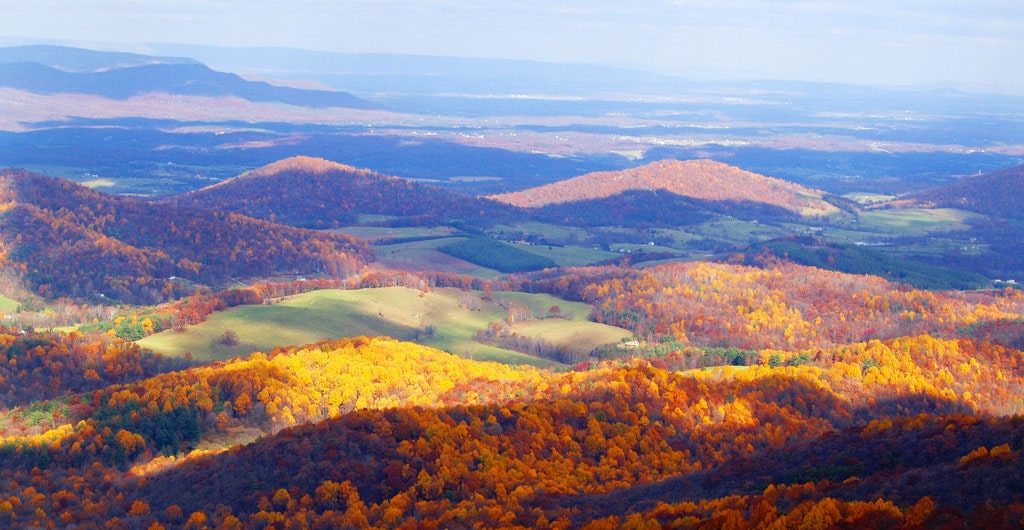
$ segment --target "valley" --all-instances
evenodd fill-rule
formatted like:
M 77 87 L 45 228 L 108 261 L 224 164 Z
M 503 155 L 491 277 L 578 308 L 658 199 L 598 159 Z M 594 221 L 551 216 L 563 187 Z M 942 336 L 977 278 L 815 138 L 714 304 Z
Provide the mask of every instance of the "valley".
M 361 56 L 269 49 L 245 59 L 217 47 L 182 47 L 150 55 L 29 46 L 0 49 L 0 137 L 0 372 L 0 527 L 72 528 L 1018 528 L 1024 520 L 1024 399 L 1024 253 L 1022 99 L 937 89 L 889 89 L 807 82 L 693 82 L 617 68 L 435 57 Z M 230 73 L 245 63 L 263 75 Z

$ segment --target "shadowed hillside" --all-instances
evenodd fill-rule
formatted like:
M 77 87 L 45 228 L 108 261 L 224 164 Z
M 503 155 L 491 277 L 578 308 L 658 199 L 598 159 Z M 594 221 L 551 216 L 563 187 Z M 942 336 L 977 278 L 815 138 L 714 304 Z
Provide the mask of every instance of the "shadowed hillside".
M 170 280 L 174 277 L 205 283 L 221 283 L 232 277 L 268 275 L 289 272 L 319 272 L 340 277 L 354 272 L 374 256 L 366 243 L 346 235 L 317 233 L 220 211 L 201 211 L 100 193 L 69 181 L 16 170 L 0 171 L 0 249 L 6 266 L 23 276 L 35 291 L 44 296 L 92 297 L 98 294 L 120 300 L 153 302 L 175 297 L 184 286 Z
M 282 160 L 221 183 L 171 199 L 177 204 L 239 213 L 290 225 L 322 229 L 358 224 L 360 214 L 391 216 L 406 218 L 395 223 L 417 225 L 444 224 L 457 220 L 486 225 L 517 215 L 515 208 L 494 201 L 466 196 L 400 178 L 340 164 L 319 158 L 298 156 Z
M 913 204 L 931 207 L 944 207 L 962 209 L 1002 218 L 1024 218 L 1024 165 L 1021 165 L 982 175 L 967 177 L 953 184 L 916 193 L 905 198 Z

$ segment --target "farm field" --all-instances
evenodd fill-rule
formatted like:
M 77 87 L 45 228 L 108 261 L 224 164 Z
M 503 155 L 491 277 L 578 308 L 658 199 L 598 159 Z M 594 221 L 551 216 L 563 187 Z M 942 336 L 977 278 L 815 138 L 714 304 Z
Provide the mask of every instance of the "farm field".
M 166 355 L 183 355 L 187 352 L 199 360 L 224 360 L 247 355 L 254 351 L 268 351 L 275 347 L 343 337 L 384 335 L 441 349 L 463 357 L 508 363 L 550 366 L 558 363 L 480 343 L 475 340 L 476 332 L 507 316 L 506 307 L 513 303 L 526 307 L 537 317 L 547 316 L 552 306 L 558 306 L 563 318 L 537 319 L 515 325 L 516 332 L 529 337 L 542 337 L 555 344 L 569 344 L 572 351 L 587 352 L 603 344 L 618 341 L 631 334 L 623 329 L 587 321 L 590 306 L 542 294 L 495 292 L 491 301 L 482 300 L 480 292 L 440 289 L 424 293 L 404 286 L 355 290 L 328 290 L 311 292 L 285 298 L 271 305 L 241 306 L 211 315 L 207 321 L 189 328 L 184 332 L 166 331 L 139 340 L 139 345 Z M 229 329 L 237 336 L 237 344 L 226 344 L 221 339 Z
M 873 205 L 880 204 L 894 200 L 897 196 L 870 192 L 850 192 L 841 196 L 863 205 Z
M 19 304 L 17 301 L 13 300 L 2 295 L 0 295 L 0 312 L 7 313 L 14 312 L 18 310 Z
M 925 209 L 921 208 L 909 208 L 905 209 L 868 211 L 861 214 L 860 219 L 861 228 L 865 230 L 911 236 L 922 236 L 934 232 L 944 232 L 970 229 L 968 222 L 972 220 L 981 220 L 987 218 L 982 215 L 961 210 L 946 208 Z
M 429 271 L 447 272 L 475 276 L 483 278 L 492 279 L 499 276 L 499 272 L 464 261 L 439 251 L 437 247 L 464 240 L 464 238 L 443 238 L 439 239 L 424 240 L 377 247 L 377 260 L 372 266 L 382 270 Z
M 617 253 L 587 247 L 571 246 L 528 245 L 516 243 L 512 244 L 525 251 L 553 260 L 560 267 L 582 266 L 597 263 L 617 256 Z
M 448 226 L 432 227 L 386 227 L 364 226 L 350 226 L 329 231 L 348 234 L 375 243 L 382 240 L 412 238 L 426 238 L 435 237 L 440 238 L 452 236 L 458 231 Z

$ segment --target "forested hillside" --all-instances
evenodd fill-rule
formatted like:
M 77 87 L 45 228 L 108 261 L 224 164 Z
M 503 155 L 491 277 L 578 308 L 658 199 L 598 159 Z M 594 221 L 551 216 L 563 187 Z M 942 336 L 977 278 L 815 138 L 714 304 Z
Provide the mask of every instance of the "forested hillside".
M 0 256 L 8 268 L 23 276 L 33 289 L 45 297 L 72 296 L 86 299 L 100 294 L 118 300 L 153 303 L 189 293 L 193 289 L 172 280 L 171 276 L 195 282 L 218 284 L 232 277 L 267 276 L 279 273 L 301 273 L 316 272 L 340 277 L 356 272 L 375 255 L 367 243 L 342 234 L 317 233 L 225 212 L 207 211 L 144 202 L 137 199 L 104 194 L 68 181 L 15 170 L 0 172 Z
M 1024 314 L 1024 291 L 1010 289 L 998 291 L 929 291 L 914 289 L 873 276 L 853 275 L 781 262 L 771 266 L 757 267 L 700 262 L 667 264 L 642 270 L 626 268 L 582 268 L 551 275 L 528 275 L 531 287 L 596 305 L 593 319 L 633 330 L 637 336 L 660 340 L 667 337 L 678 343 L 704 347 L 727 346 L 749 350 L 774 349 L 818 349 L 873 339 L 886 340 L 902 336 L 924 334 L 956 336 L 973 326 L 994 320 L 1017 319 Z
M 953 184 L 920 192 L 910 195 L 905 199 L 912 203 L 933 207 L 945 207 L 962 209 L 977 212 L 996 217 L 1021 219 L 1024 215 L 1024 166 L 1016 166 L 994 172 L 975 176 L 968 176 Z
M 855 527 L 945 527 L 955 525 L 1013 528 L 1021 518 L 1020 420 L 1003 414 L 1019 414 L 1024 353 L 985 342 L 919 336 L 830 347 L 807 363 L 775 365 L 766 353 L 754 366 L 681 372 L 672 355 L 604 364 L 589 370 L 560 373 L 462 360 L 436 350 L 385 339 L 356 338 L 282 349 L 240 360 L 108 387 L 72 398 L 38 430 L 24 431 L 17 414 L 5 416 L 0 521 L 9 525 L 94 525 L 116 520 L 128 526 L 255 527 L 292 525 L 337 527 L 566 527 L 611 528 L 644 524 L 703 527 L 818 527 L 839 524 Z M 229 452 L 200 442 L 282 430 Z
M 402 225 L 445 224 L 457 220 L 487 226 L 503 220 L 507 221 L 517 215 L 516 209 L 494 201 L 461 195 L 442 189 L 317 158 L 299 156 L 279 161 L 221 183 L 172 199 L 175 204 L 220 211 L 233 212 L 295 226 L 314 228 L 336 228 L 342 226 L 360 224 L 359 214 L 401 217 L 393 222 Z
M 844 245 L 831 243 L 810 236 L 779 238 L 752 245 L 745 249 L 743 263 L 754 264 L 777 260 L 785 260 L 804 265 L 847 273 L 871 275 L 925 289 L 978 289 L 987 287 L 991 282 L 982 275 L 935 264 L 929 264 L 904 256 L 898 256 L 858 245 Z
M 753 173 L 712 160 L 663 160 L 643 166 L 614 172 L 598 172 L 523 191 L 493 196 L 496 200 L 521 207 L 538 208 L 550 205 L 609 198 L 631 191 L 662 191 L 701 201 L 720 203 L 740 203 L 757 207 L 774 206 L 798 215 L 824 215 L 838 212 L 837 208 L 823 200 L 824 193 L 789 182 Z

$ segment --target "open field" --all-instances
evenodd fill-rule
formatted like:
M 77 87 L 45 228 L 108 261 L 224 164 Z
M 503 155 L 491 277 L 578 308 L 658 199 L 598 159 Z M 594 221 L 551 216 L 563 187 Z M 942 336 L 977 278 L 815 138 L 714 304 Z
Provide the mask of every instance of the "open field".
M 972 219 L 985 219 L 982 215 L 961 210 L 946 208 L 931 209 L 913 208 L 905 209 L 883 210 L 865 212 L 860 215 L 860 227 L 865 230 L 911 236 L 927 235 L 934 232 L 945 232 L 959 230 L 967 230 L 970 226 L 966 223 Z
M 720 240 L 741 244 L 745 244 L 756 241 L 789 235 L 786 231 L 776 227 L 729 218 L 720 218 L 691 227 L 688 230 L 705 238 Z
M 569 243 L 573 239 L 577 239 L 581 240 L 589 236 L 588 232 L 585 228 L 557 225 L 534 221 L 527 221 L 508 225 L 495 225 L 492 230 L 495 233 L 521 232 L 526 236 L 535 235 L 547 240 Z
M 530 253 L 553 260 L 560 267 L 582 266 L 596 263 L 618 256 L 615 253 L 587 247 L 573 246 L 565 246 L 529 245 L 512 243 L 512 245 Z
M 541 320 L 536 320 L 515 327 L 517 333 L 530 338 L 542 338 L 550 342 L 567 345 L 569 350 L 586 354 L 601 346 L 619 341 L 624 338 L 630 336 L 629 332 L 620 328 L 595 323 L 590 326 L 581 326 L 568 323 L 564 320 L 555 318 L 548 318 Z
M 479 266 L 438 251 L 437 247 L 463 240 L 465 238 L 440 238 L 376 247 L 377 253 L 377 261 L 372 265 L 382 270 L 430 271 L 445 272 L 475 276 L 483 278 L 495 278 L 501 274 L 497 271 Z
M 895 196 L 869 192 L 851 192 L 842 195 L 843 198 L 849 199 L 862 205 L 876 205 L 891 201 L 897 197 Z
M 363 335 L 386 335 L 404 340 L 410 340 L 477 360 L 490 360 L 514 364 L 555 365 L 550 361 L 478 343 L 474 335 L 490 322 L 504 319 L 508 312 L 500 306 L 514 303 L 526 306 L 537 317 L 546 316 L 551 306 L 557 305 L 566 318 L 535 320 L 517 325 L 516 331 L 530 337 L 542 336 L 552 342 L 569 344 L 572 350 L 589 352 L 594 347 L 629 336 L 629 331 L 587 321 L 590 307 L 585 304 L 562 300 L 549 295 L 495 292 L 491 301 L 482 300 L 480 292 L 440 289 L 425 293 L 404 287 L 346 291 L 338 290 L 317 291 L 286 298 L 272 305 L 241 306 L 211 315 L 207 321 L 182 332 L 166 331 L 140 340 L 139 345 L 167 355 L 182 355 L 189 351 L 196 359 L 228 359 L 249 354 L 253 351 L 267 351 L 277 346 L 309 343 L 324 339 Z M 228 329 L 238 336 L 238 345 L 225 345 L 219 340 Z
M 343 233 L 373 242 L 392 239 L 438 237 L 439 238 L 451 236 L 458 231 L 453 228 L 445 226 L 433 227 L 375 227 L 351 226 L 329 231 Z
M 16 312 L 19 306 L 19 303 L 15 301 L 0 294 L 0 312 L 7 313 L 11 313 Z

